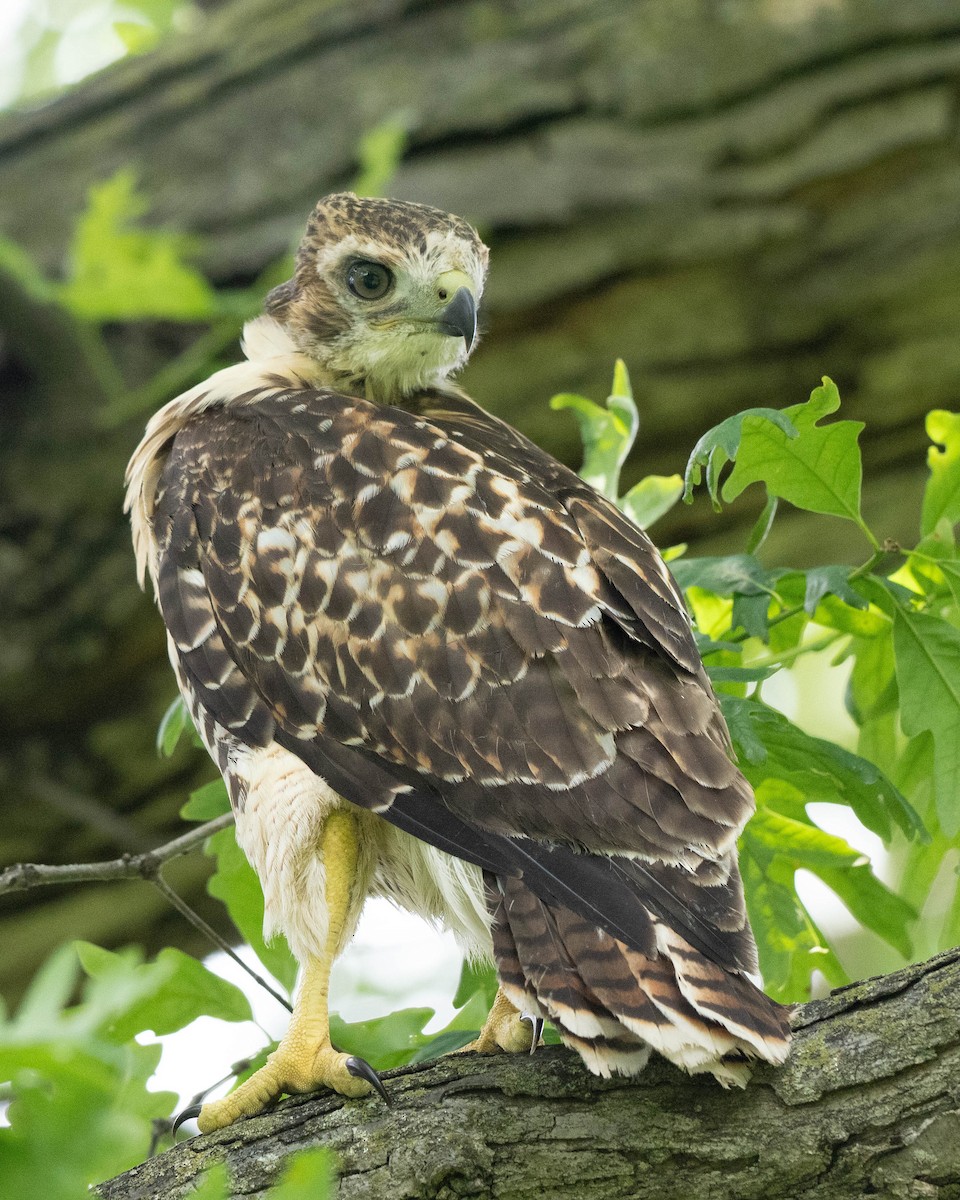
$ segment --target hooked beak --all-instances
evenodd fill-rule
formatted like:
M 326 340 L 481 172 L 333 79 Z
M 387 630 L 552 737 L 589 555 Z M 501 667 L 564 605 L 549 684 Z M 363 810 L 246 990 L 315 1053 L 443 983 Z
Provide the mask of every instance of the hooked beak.
M 477 310 L 474 296 L 467 287 L 461 286 L 456 292 L 449 304 L 437 315 L 436 326 L 439 331 L 451 336 L 463 337 L 468 354 L 476 338 L 477 324 Z

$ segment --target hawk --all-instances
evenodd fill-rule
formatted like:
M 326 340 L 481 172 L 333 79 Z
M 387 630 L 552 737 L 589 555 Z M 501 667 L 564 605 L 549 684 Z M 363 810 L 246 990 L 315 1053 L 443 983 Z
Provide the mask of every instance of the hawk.
M 749 978 L 758 966 L 737 863 L 736 838 L 753 809 L 752 791 L 732 760 L 728 733 L 698 654 L 682 597 L 651 541 L 605 498 L 450 382 L 472 350 L 489 252 L 466 221 L 426 206 L 341 193 L 320 200 L 299 246 L 293 278 L 268 294 L 264 311 L 244 332 L 245 361 L 217 372 L 158 411 L 129 463 L 127 497 L 141 582 L 149 575 L 168 633 L 169 655 L 194 723 L 227 782 L 239 842 L 263 883 L 266 935 L 282 930 L 303 969 L 289 1030 L 265 1066 L 228 1097 L 205 1105 L 198 1120 L 204 1132 L 260 1111 L 281 1094 L 326 1086 L 353 1097 L 380 1083 L 368 1064 L 330 1045 L 327 1004 L 330 966 L 350 939 L 367 895 L 380 895 L 453 929 L 467 953 L 495 960 L 501 988 L 475 1049 L 529 1050 L 544 1017 L 597 1075 L 638 1073 L 653 1048 L 689 1072 L 710 1072 L 724 1084 L 745 1082 L 747 1058 L 784 1061 L 789 1037 L 786 1013 Z

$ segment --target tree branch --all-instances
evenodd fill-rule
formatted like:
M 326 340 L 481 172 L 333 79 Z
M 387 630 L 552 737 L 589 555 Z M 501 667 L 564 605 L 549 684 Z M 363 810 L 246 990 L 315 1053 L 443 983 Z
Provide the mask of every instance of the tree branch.
M 27 863 L 14 864 L 0 872 L 0 895 L 46 885 L 86 882 L 99 882 L 138 878 L 154 880 L 165 863 L 194 849 L 209 837 L 233 823 L 233 814 L 228 812 L 152 850 L 136 855 L 125 855 L 113 860 L 89 863 L 54 865 Z
M 724 1090 L 708 1077 L 686 1077 L 657 1056 L 640 1078 L 603 1080 L 588 1075 L 575 1054 L 552 1046 L 531 1057 L 456 1055 L 384 1074 L 394 1105 L 386 1110 L 377 1098 L 350 1102 L 329 1092 L 289 1099 L 267 1114 L 178 1146 L 99 1187 L 100 1200 L 131 1200 L 145 1196 L 184 1200 L 208 1166 L 226 1161 L 235 1197 L 265 1194 L 282 1173 L 287 1155 L 318 1142 L 334 1148 L 339 1164 L 338 1200 L 437 1200 L 440 1196 L 574 1197 L 578 1200 L 688 1200 L 692 1195 L 717 1200 L 851 1200 L 869 1195 L 898 1200 L 955 1196 L 960 1169 L 960 949 L 888 976 L 863 982 L 796 1009 L 794 1048 L 784 1068 L 757 1067 L 746 1091 Z
M 152 883 L 175 909 L 216 947 L 227 955 L 260 986 L 289 1011 L 293 1011 L 289 1001 L 237 954 L 229 942 L 215 930 L 162 878 L 161 869 L 169 861 L 194 849 L 215 833 L 234 823 L 233 813 L 226 813 L 193 829 L 161 846 L 137 855 L 125 855 L 118 859 L 93 863 L 54 865 L 22 863 L 9 866 L 0 875 L 0 895 L 46 885 L 110 881 L 141 878 Z

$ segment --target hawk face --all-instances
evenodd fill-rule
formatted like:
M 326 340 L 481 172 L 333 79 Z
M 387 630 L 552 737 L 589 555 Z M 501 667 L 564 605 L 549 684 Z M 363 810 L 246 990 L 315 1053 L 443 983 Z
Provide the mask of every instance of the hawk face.
M 359 198 L 348 192 L 325 197 L 316 207 L 297 253 L 294 278 L 270 292 L 265 312 L 279 322 L 299 349 L 321 365 L 333 385 L 383 403 L 395 402 L 425 387 L 436 386 L 465 364 L 476 340 L 476 312 L 485 279 L 488 251 L 470 225 L 456 217 L 419 204 Z

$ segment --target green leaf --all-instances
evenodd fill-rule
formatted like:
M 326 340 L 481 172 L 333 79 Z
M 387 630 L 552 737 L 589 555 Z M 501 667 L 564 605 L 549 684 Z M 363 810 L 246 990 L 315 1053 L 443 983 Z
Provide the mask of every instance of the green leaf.
M 182 697 L 178 695 L 171 703 L 162 717 L 158 730 L 156 742 L 158 753 L 165 757 L 171 757 L 181 737 L 185 730 L 192 728 L 192 724 L 185 704 Z
M 709 666 L 708 673 L 713 682 L 758 682 L 769 678 L 779 670 L 779 666 L 755 667 Z
M 764 789 L 759 789 L 757 811 L 751 819 L 751 835 L 766 845 L 772 853 L 785 856 L 797 867 L 804 867 L 816 872 L 823 868 L 850 867 L 869 864 L 867 858 L 841 838 L 826 832 L 811 823 L 784 815 L 764 801 Z
M 942 560 L 937 564 L 942 575 L 956 606 L 960 607 L 960 562 Z
M 732 416 L 711 429 L 698 440 L 690 456 L 685 472 L 683 497 L 686 502 L 691 502 L 693 488 L 699 484 L 706 467 L 706 482 L 715 510 L 720 510 L 718 490 L 720 473 L 725 465 L 738 457 L 744 422 L 749 419 L 769 422 L 790 439 L 799 436 L 786 412 L 765 408 L 752 408 Z
M 26 1031 L 38 1032 L 46 1029 L 55 1022 L 62 1010 L 66 1007 L 75 988 L 79 972 L 79 962 L 73 945 L 66 943 L 53 951 L 34 976 L 17 1009 L 16 1024 L 22 1035 Z
M 813 615 L 824 596 L 831 594 L 842 600 L 844 604 L 855 609 L 866 610 L 869 606 L 868 601 L 852 588 L 849 582 L 851 571 L 850 567 L 838 565 L 830 565 L 808 569 L 805 573 L 804 609 L 808 614 Z
M 479 1033 L 485 1023 L 490 1011 L 493 1002 L 489 997 L 485 988 L 480 988 L 463 1004 L 445 1028 L 437 1036 L 444 1036 L 453 1031 L 470 1034 L 470 1040 Z
M 434 1034 L 425 1034 L 424 1028 L 434 1014 L 430 1009 L 406 1009 L 366 1021 L 348 1024 L 338 1016 L 331 1016 L 331 1038 L 338 1049 L 363 1056 L 377 1069 L 384 1070 L 412 1063 L 424 1062 L 458 1049 L 473 1041 L 484 1024 L 497 989 L 497 978 L 492 966 L 465 962 L 454 1001 L 459 1010 L 445 1028 Z
M 930 475 L 924 492 L 921 520 L 921 532 L 925 536 L 933 532 L 940 520 L 945 518 L 952 524 L 960 520 L 960 414 L 942 410 L 933 410 L 927 414 L 925 425 L 927 433 L 932 443 L 928 451 L 927 459 Z
M 415 1052 L 430 1039 L 422 1031 L 434 1014 L 434 1010 L 429 1008 L 408 1008 L 362 1022 L 346 1023 L 337 1014 L 332 1014 L 330 1020 L 330 1033 L 333 1044 L 344 1052 L 363 1056 L 376 1070 L 386 1070 L 407 1064 Z
M 864 825 L 887 842 L 892 838 L 892 821 L 909 837 L 923 836 L 925 831 L 917 813 L 893 784 L 873 763 L 833 743 L 807 734 L 780 713 L 757 700 L 721 695 L 720 702 L 744 774 L 756 790 L 770 779 L 787 781 L 804 797 L 805 803 L 816 801 L 849 805 Z
M 861 638 L 875 638 L 889 635 L 892 627 L 889 617 L 869 608 L 851 607 L 835 596 L 829 593 L 822 597 L 813 614 L 817 623 L 844 633 L 848 633 Z
M 421 1045 L 408 1060 L 410 1064 L 427 1062 L 446 1054 L 454 1052 L 469 1044 L 476 1039 L 486 1020 L 490 1006 L 483 992 L 477 991 L 467 1002 L 444 1029 L 433 1035 L 424 1035 Z
M 694 586 L 722 596 L 736 594 L 774 596 L 778 573 L 768 571 L 753 555 L 737 554 L 727 556 L 683 558 L 671 564 L 670 569 L 679 586 L 684 590 Z
M 767 992 L 780 1002 L 787 1003 L 808 999 L 811 991 L 811 976 L 814 970 L 821 970 L 835 987 L 848 981 L 845 973 L 817 927 L 805 910 L 795 889 L 792 869 L 758 838 L 753 837 L 749 823 L 740 841 L 740 868 L 744 883 L 749 918 L 756 938 L 761 971 Z
M 202 822 L 211 820 L 230 811 L 230 803 L 225 784 L 220 777 L 190 793 L 189 800 L 181 807 L 180 814 L 183 819 Z
M 45 277 L 29 254 L 18 244 L 0 234 L 0 270 L 7 276 L 15 280 L 19 286 L 30 298 L 39 303 L 51 303 L 55 301 L 56 289 Z
M 960 831 L 960 631 L 935 616 L 899 607 L 894 617 L 893 640 L 897 679 L 901 701 L 901 726 L 909 738 L 928 730 L 933 735 L 936 808 L 941 828 L 950 837 Z
M 723 557 L 681 558 L 669 565 L 672 575 L 684 592 L 695 589 L 718 596 L 733 596 L 734 600 L 728 629 L 736 629 L 738 624 L 757 636 L 766 635 L 768 602 L 775 596 L 779 578 L 785 572 L 768 570 L 751 554 L 727 554 Z M 727 630 L 712 629 L 712 636 Z M 751 604 L 744 605 L 743 596 L 751 599 Z M 700 624 L 700 615 L 697 611 L 697 623 Z M 687 600 L 694 600 L 696 594 Z
M 488 1009 L 492 1005 L 498 988 L 498 979 L 494 965 L 485 961 L 475 961 L 465 957 L 453 1002 L 456 1008 L 463 1006 L 478 992 L 482 993 L 486 1000 Z
M 121 1048 L 91 1040 L 86 1045 L 54 1039 L 17 1047 L 0 1045 L 0 1079 L 9 1080 L 14 1098 L 5 1113 L 9 1125 L 0 1129 L 0 1170 L 4 1197 L 41 1197 L 45 1200 L 81 1200 L 91 1194 L 88 1187 L 141 1163 L 148 1152 L 154 1119 L 168 1116 L 177 1098 L 171 1093 L 147 1091 L 147 1083 L 157 1066 L 161 1047 L 132 1044 Z
M 682 478 L 677 474 L 669 476 L 654 475 L 643 478 L 621 498 L 619 503 L 624 512 L 642 529 L 647 529 L 676 504 L 682 495 L 683 487 Z
M 147 996 L 155 981 L 145 976 L 136 954 L 111 956 L 117 969 L 110 980 L 88 980 L 80 1003 L 67 1007 L 79 964 L 72 946 L 56 952 L 41 971 L 13 1020 L 0 1022 L 0 1080 L 8 1081 L 13 1098 L 5 1114 L 9 1124 L 0 1128 L 0 1175 L 4 1197 L 41 1196 L 46 1200 L 81 1200 L 89 1186 L 141 1162 L 148 1150 L 153 1119 L 168 1116 L 177 1097 L 170 1093 L 148 1091 L 147 1085 L 159 1062 L 160 1047 L 118 1043 L 104 1033 Z
M 753 527 L 747 541 L 746 550 L 747 554 L 754 554 L 762 545 L 770 531 L 777 511 L 778 501 L 776 497 L 768 494 L 764 506 Z
M 427 1062 L 444 1054 L 454 1052 L 475 1040 L 486 1021 L 496 994 L 498 983 L 495 972 L 491 966 L 492 982 L 485 974 L 477 976 L 480 986 L 462 1001 L 462 988 L 469 975 L 461 975 L 461 983 L 454 1002 L 460 1006 L 459 1010 L 445 1028 L 434 1035 L 424 1036 L 423 1043 L 410 1059 L 410 1063 Z
M 335 1176 L 335 1156 L 329 1148 L 322 1146 L 304 1149 L 287 1159 L 280 1181 L 269 1192 L 270 1200 L 326 1200 L 333 1195 Z
M 483 1024 L 483 1019 L 463 1029 L 449 1028 L 425 1039 L 424 1044 L 412 1054 L 408 1061 L 409 1065 L 429 1062 L 444 1055 L 458 1051 L 475 1040 Z
M 571 409 L 578 422 L 584 447 L 584 457 L 580 475 L 588 483 L 609 498 L 616 501 L 618 496 L 620 470 L 633 444 L 640 421 L 633 400 L 625 365 L 618 359 L 614 374 L 613 390 L 604 408 L 581 396 L 567 393 L 554 396 L 549 403 L 554 410 Z
M 953 946 L 960 944 L 960 884 L 954 887 L 953 899 L 947 911 L 938 943 L 938 945 Z
M 76 942 L 76 950 L 86 974 L 104 988 L 138 985 L 139 995 L 121 1011 L 114 1012 L 102 1028 L 103 1035 L 122 1043 L 148 1029 L 160 1036 L 182 1029 L 200 1016 L 210 1016 L 229 1021 L 252 1020 L 249 1002 L 239 988 L 216 975 L 197 960 L 172 947 L 161 950 L 153 963 L 141 963 L 140 951 L 119 954 L 85 942 Z
M 380 122 L 361 137 L 359 147 L 360 170 L 352 188 L 357 195 L 363 197 L 373 197 L 386 195 L 395 176 L 408 142 L 411 116 L 405 113 L 397 113 Z
M 188 1200 L 230 1200 L 231 1190 L 226 1165 L 221 1162 L 215 1164 L 204 1171 L 197 1186 L 189 1193 Z
M 781 790 L 776 784 L 772 790 L 765 788 L 758 793 L 758 809 L 752 820 L 751 836 L 766 844 L 774 853 L 789 861 L 794 869 L 806 868 L 816 875 L 832 889 L 861 924 L 875 932 L 907 959 L 912 950 L 909 927 L 917 918 L 915 910 L 883 884 L 872 872 L 868 859 L 843 839 L 825 832 L 808 819 L 798 820 L 777 811 L 768 801 Z
M 743 697 L 733 697 L 729 699 L 721 695 L 720 704 L 724 718 L 741 770 L 746 774 L 744 762 L 761 769 L 767 763 L 768 753 L 763 736 L 764 730 L 761 724 L 755 720 L 754 704 L 760 705 L 758 700 L 749 705 Z M 760 770 L 755 777 L 761 779 L 765 777 L 764 772 Z
M 899 704 L 899 694 L 896 682 L 892 634 L 892 624 L 888 623 L 885 638 L 854 639 L 850 647 L 854 662 L 847 693 L 847 707 L 855 721 L 862 726 L 868 721 L 877 717 L 895 713 Z
M 731 629 L 740 627 L 750 636 L 766 639 L 769 631 L 769 612 L 772 598 L 767 594 L 762 592 L 755 594 L 734 593 L 731 619 Z
M 901 733 L 898 720 L 899 694 L 896 681 L 891 623 L 886 637 L 852 639 L 848 652 L 853 655 L 853 665 L 845 696 L 847 710 L 860 727 L 857 749 L 860 754 L 878 765 L 910 799 L 912 805 L 918 809 L 916 789 L 905 782 L 901 766 L 900 747 Z M 930 772 L 932 778 L 932 739 L 924 735 L 930 746 Z M 929 828 L 929 820 L 921 813 L 925 826 Z
M 169 33 L 175 28 L 178 4 L 169 0 L 123 0 L 123 8 L 141 16 L 161 34 Z
M 206 843 L 206 853 L 214 855 L 217 860 L 217 870 L 206 885 L 210 894 L 223 901 L 236 927 L 268 971 L 291 992 L 296 981 L 297 963 L 280 934 L 268 943 L 263 938 L 263 922 L 264 910 L 263 895 L 259 880 L 236 841 L 234 828 L 231 826 L 213 835 Z
M 860 513 L 862 470 L 858 439 L 864 423 L 844 420 L 821 426 L 820 420 L 838 409 L 841 401 L 833 381 L 824 376 L 823 385 L 814 390 L 808 403 L 787 408 L 786 413 L 799 436 L 793 437 L 764 417 L 748 416 L 744 417 L 736 463 L 722 490 L 723 499 L 730 503 L 751 483 L 764 482 L 769 494 L 786 500 L 801 509 L 846 518 L 856 523 L 876 548 L 877 542 L 864 523 Z
M 874 932 L 909 961 L 913 958 L 914 948 L 911 930 L 917 920 L 918 914 L 914 908 L 877 878 L 869 864 L 859 863 L 848 867 L 832 868 L 825 865 L 815 870 L 815 874 L 839 897 L 853 917 L 865 928 Z
M 161 35 L 157 29 L 144 23 L 127 21 L 122 21 L 113 23 L 113 30 L 123 43 L 126 50 L 129 54 L 140 54 L 152 49 L 159 41 Z
M 87 208 L 77 223 L 71 247 L 69 279 L 57 290 L 60 298 L 78 317 L 97 322 L 159 318 L 187 321 L 202 321 L 216 314 L 217 296 L 203 276 L 185 261 L 198 249 L 194 240 L 178 233 L 160 229 L 144 229 L 135 223 L 146 213 L 148 205 L 137 191 L 135 171 L 125 167 L 108 180 L 90 187 Z

